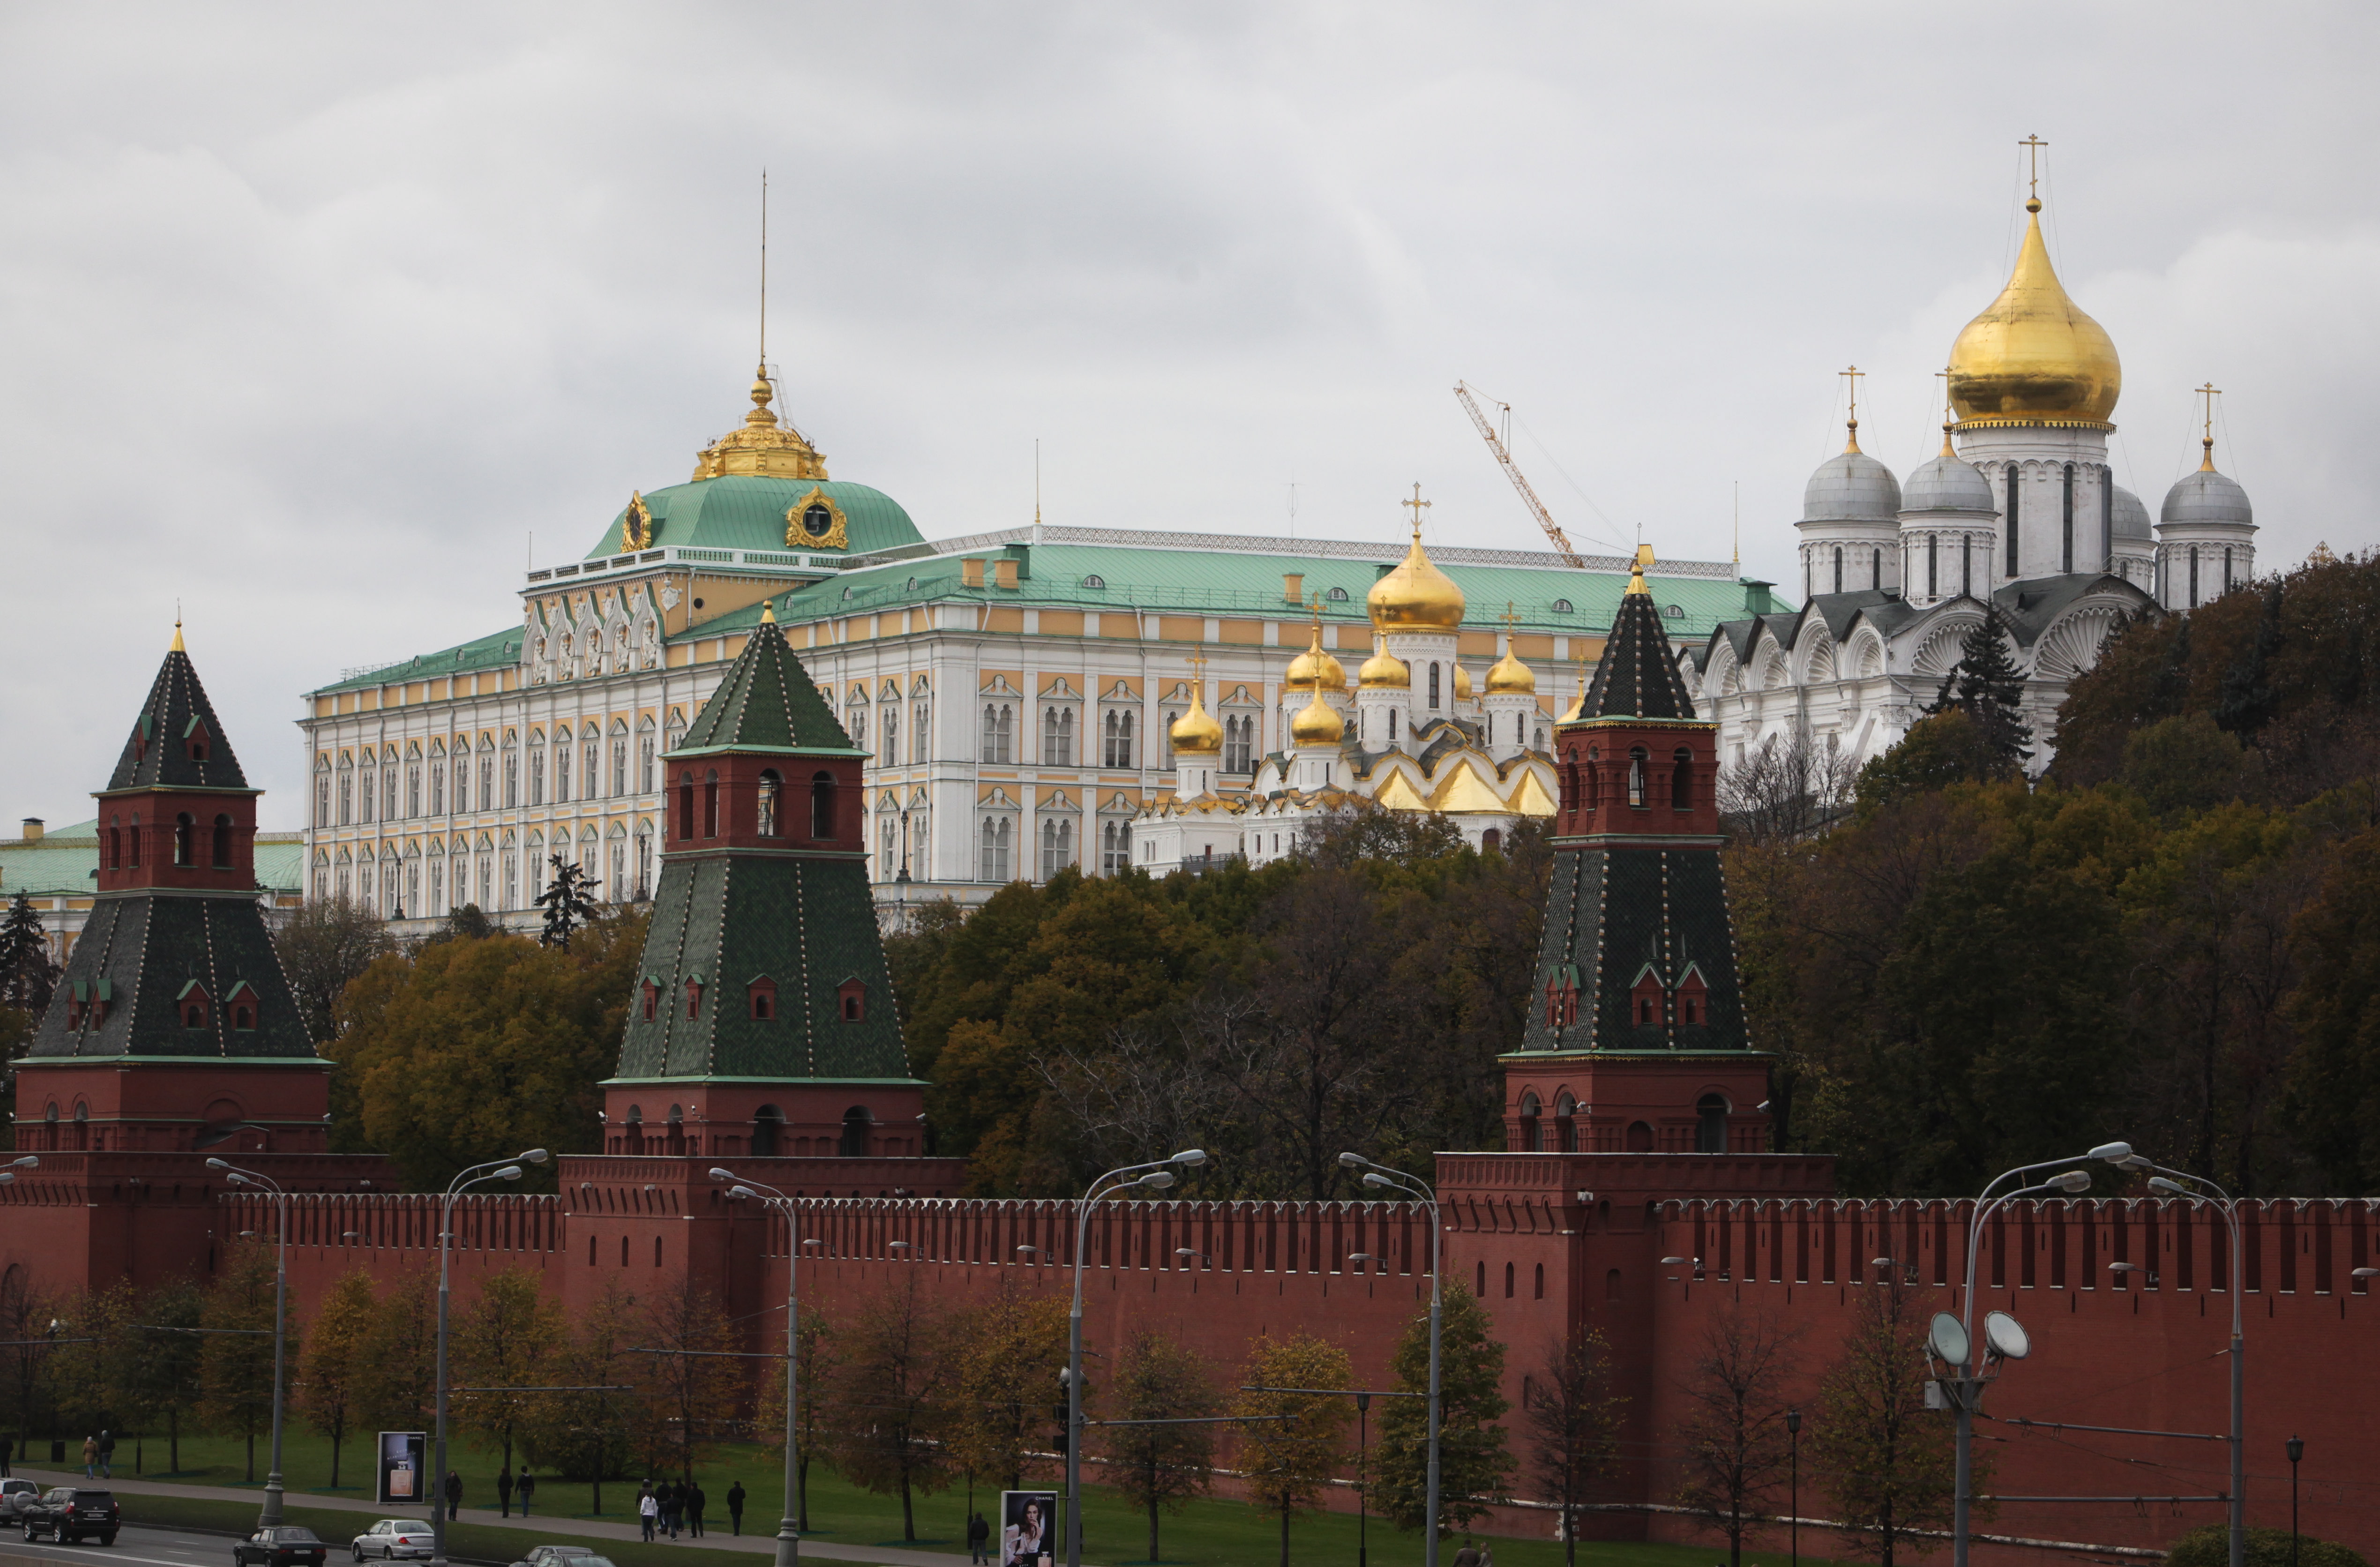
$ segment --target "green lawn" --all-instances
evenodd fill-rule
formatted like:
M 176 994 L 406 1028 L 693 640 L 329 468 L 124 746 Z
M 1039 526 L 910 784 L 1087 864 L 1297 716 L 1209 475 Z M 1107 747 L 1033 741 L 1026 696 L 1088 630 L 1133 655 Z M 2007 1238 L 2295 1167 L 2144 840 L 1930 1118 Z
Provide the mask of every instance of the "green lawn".
M 1238 1501 L 1207 1500 L 1161 1519 L 1161 1561 L 1173 1567 L 1269 1567 L 1278 1561 L 1278 1522 Z M 303 1509 L 304 1492 L 369 1498 L 370 1437 L 345 1444 L 341 1488 L 330 1491 L 330 1444 L 312 1433 L 291 1430 L 285 1452 L 291 1521 L 312 1526 L 328 1540 L 344 1541 L 362 1526 L 358 1514 Z M 813 1465 L 810 1483 L 811 1534 L 839 1542 L 902 1545 L 899 1500 L 860 1491 L 820 1465 Z M 781 1469 L 773 1455 L 752 1446 L 727 1446 L 701 1474 L 715 1533 L 726 1534 L 724 1493 L 739 1478 L 751 1494 L 745 1532 L 773 1535 Z M 246 1485 L 243 1444 L 237 1439 L 186 1437 L 181 1443 L 181 1470 L 168 1473 L 163 1442 L 144 1441 L 138 1455 L 140 1475 L 186 1484 Z M 1090 1487 L 1086 1500 L 1086 1555 L 1101 1563 L 1146 1563 L 1146 1518 L 1103 1488 Z M 1358 1521 L 1350 1513 L 1302 1515 L 1291 1529 L 1291 1561 L 1354 1567 Z M 1706 1567 L 1724 1559 L 1724 1542 L 1693 1546 L 1582 1544 L 1579 1561 L 1593 1567 Z M 131 1519 L 233 1529 L 253 1521 L 252 1503 L 127 1497 Z M 957 1487 L 917 1500 L 918 1547 L 964 1552 L 966 1492 Z M 456 1557 L 508 1563 L 540 1537 L 532 1532 L 459 1522 L 451 1538 Z M 658 1567 L 677 1550 L 669 1545 L 643 1546 L 628 1530 L 634 1484 L 613 1481 L 603 1486 L 604 1518 L 620 1520 L 625 1537 L 610 1553 L 621 1567 Z M 464 1479 L 466 1507 L 493 1504 L 497 1455 L 457 1445 L 452 1462 Z M 1493 1540 L 1498 1567 L 1560 1567 L 1565 1556 L 1557 1541 L 1497 1537 Z M 1369 1525 L 1369 1557 L 1388 1567 L 1420 1561 L 1420 1539 L 1374 1520 Z M 539 1514 L 591 1517 L 589 1487 L 540 1476 Z M 1803 1560 L 1818 1567 L 1832 1537 L 1805 1529 Z M 1786 1567 L 1784 1552 L 1746 1553 L 1746 1567 Z M 119 1439 L 117 1475 L 135 1474 L 135 1446 Z M 975 1492 L 976 1506 L 992 1515 L 997 1488 Z M 269 1443 L 259 1439 L 256 1474 L 260 1485 L 269 1461 Z M 35 1442 L 35 1462 L 46 1458 L 46 1446 Z

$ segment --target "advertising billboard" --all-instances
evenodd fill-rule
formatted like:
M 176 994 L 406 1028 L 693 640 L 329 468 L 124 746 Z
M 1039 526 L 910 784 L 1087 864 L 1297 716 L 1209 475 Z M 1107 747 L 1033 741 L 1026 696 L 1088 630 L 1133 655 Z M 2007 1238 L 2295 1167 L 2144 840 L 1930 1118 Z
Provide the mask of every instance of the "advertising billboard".
M 1052 1491 L 1002 1491 L 1002 1525 L 999 1537 L 1000 1546 L 999 1567 L 1051 1567 L 1058 1546 L 1057 1521 L 1057 1494 Z
M 420 1432 L 381 1432 L 377 1446 L 378 1503 L 382 1506 L 419 1506 L 430 1500 L 431 1488 L 426 1454 L 427 1434 Z

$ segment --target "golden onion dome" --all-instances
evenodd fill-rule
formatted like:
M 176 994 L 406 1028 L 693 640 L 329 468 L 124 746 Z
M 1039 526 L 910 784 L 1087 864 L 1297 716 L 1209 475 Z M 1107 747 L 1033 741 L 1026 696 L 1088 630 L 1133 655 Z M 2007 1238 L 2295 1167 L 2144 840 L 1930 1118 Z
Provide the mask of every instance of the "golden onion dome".
M 2107 332 L 2073 302 L 2057 278 L 2043 240 L 2038 215 L 2042 204 L 2034 198 L 2026 203 L 2031 217 L 2013 273 L 1999 297 L 1961 332 L 1952 349 L 1949 388 L 1958 418 L 1969 424 L 2107 423 L 2120 395 L 2121 370 L 2116 349 Z
M 1286 675 L 1286 684 L 1292 689 L 1342 691 L 1346 688 L 1346 674 L 1342 663 L 1321 647 L 1319 619 L 1314 625 L 1310 647 L 1293 660 Z
M 1456 699 L 1468 699 L 1474 695 L 1474 683 L 1466 668 L 1458 662 L 1454 665 L 1453 681 L 1453 695 Z
M 1318 691 L 1306 706 L 1293 717 L 1290 727 L 1293 746 L 1334 746 L 1341 743 L 1344 733 L 1344 721 Z
M 1534 695 L 1536 688 L 1535 675 L 1530 668 L 1509 650 L 1488 671 L 1486 679 L 1486 690 L 1490 695 L 1515 694 Z
M 1203 681 L 1194 689 L 1192 709 L 1172 725 L 1169 732 L 1174 750 L 1179 754 L 1198 755 L 1215 755 L 1220 753 L 1222 744 L 1222 730 L 1220 725 L 1203 707 Z
M 1411 682 L 1410 669 L 1404 662 L 1388 652 L 1384 646 L 1379 646 L 1372 656 L 1364 662 L 1359 671 L 1359 684 L 1366 688 L 1410 689 Z
M 1465 601 L 1462 589 L 1429 560 L 1421 545 L 1417 526 L 1407 555 L 1398 566 L 1377 581 L 1366 595 L 1372 626 L 1378 630 L 1413 629 L 1454 629 L 1463 622 Z

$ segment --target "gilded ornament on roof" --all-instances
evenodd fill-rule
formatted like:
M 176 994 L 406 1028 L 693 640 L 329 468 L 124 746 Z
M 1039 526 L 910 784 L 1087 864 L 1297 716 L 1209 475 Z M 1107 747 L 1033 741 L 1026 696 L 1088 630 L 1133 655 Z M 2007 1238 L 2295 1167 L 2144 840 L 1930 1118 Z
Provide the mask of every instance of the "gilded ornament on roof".
M 1962 330 L 1954 346 L 1948 373 L 1955 412 L 1966 427 L 2016 425 L 2106 426 L 2122 385 L 2120 365 L 2111 337 L 2069 297 L 2056 274 L 2043 240 L 2037 198 L 2025 203 L 2030 215 L 2015 269 L 1998 298 Z
M 1409 552 L 1398 566 L 1376 582 L 1367 594 L 1367 605 L 1374 628 L 1383 631 L 1405 629 L 1454 629 L 1463 623 L 1466 600 L 1461 589 L 1429 560 L 1420 542 L 1419 524 L 1415 522 Z
M 723 435 L 701 452 L 692 479 L 697 481 L 731 475 L 820 480 L 829 478 L 822 456 L 792 424 L 781 420 L 770 407 L 774 392 L 762 369 L 748 394 L 755 406 L 740 428 Z
M 815 487 L 787 509 L 785 542 L 789 547 L 840 550 L 848 548 L 847 517 L 838 504 L 820 488 Z
M 622 548 L 625 550 L 641 550 L 650 547 L 653 536 L 653 520 L 649 507 L 642 498 L 640 492 L 635 492 L 624 514 L 622 525 Z

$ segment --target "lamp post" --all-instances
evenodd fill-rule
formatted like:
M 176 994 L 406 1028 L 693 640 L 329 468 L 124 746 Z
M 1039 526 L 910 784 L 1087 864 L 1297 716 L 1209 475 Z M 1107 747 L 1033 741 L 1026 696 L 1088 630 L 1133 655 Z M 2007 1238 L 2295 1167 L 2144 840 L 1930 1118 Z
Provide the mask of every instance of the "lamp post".
M 2290 1567 L 2298 1567 L 2300 1553 L 2299 1465 L 2303 1454 L 2304 1441 L 2294 1434 L 2286 1442 L 2285 1449 L 2291 1469 L 2291 1522 Z
M 1066 1453 L 1066 1567 L 1080 1567 L 1082 1541 L 1080 1494 L 1081 1445 L 1084 1424 L 1082 1408 L 1083 1358 L 1083 1272 L 1088 1218 L 1094 1205 L 1102 1197 L 1136 1187 L 1162 1191 L 1176 1184 L 1175 1167 L 1190 1169 L 1206 1165 L 1209 1155 L 1195 1147 L 1164 1160 L 1121 1167 L 1104 1173 L 1094 1181 L 1078 1205 L 1069 1327 L 1069 1358 L 1066 1379 L 1068 1405 Z
M 1789 1409 L 1784 1417 L 1789 1435 L 1790 1474 L 1789 1508 L 1789 1536 L 1791 1543 L 1791 1561 L 1793 1567 L 1798 1567 L 1798 1434 L 1803 1423 L 1803 1416 L 1799 1409 Z
M 1973 1418 L 1987 1367 L 1995 1367 L 2005 1354 L 1997 1342 L 1979 1356 L 1974 1344 L 1973 1327 L 1977 1243 L 1984 1223 L 1997 1209 L 2017 1198 L 2056 1193 L 2071 1196 L 2090 1188 L 2091 1175 L 2087 1170 L 2067 1170 L 2036 1184 L 1992 1195 L 2000 1184 L 2062 1165 L 2095 1160 L 2122 1165 L 2133 1156 L 2130 1144 L 2116 1142 L 2096 1146 L 2085 1154 L 2016 1167 L 1992 1178 L 1979 1197 L 1968 1228 L 1962 1317 L 1952 1320 L 1943 1313 L 1928 1341 L 1953 1374 L 1940 1381 L 1955 1410 L 1954 1567 L 1968 1567 L 1972 1500 L 1972 1447 Z M 1938 1330 L 1946 1326 L 1958 1334 L 1955 1342 L 1944 1342 Z M 2022 1346 L 2005 1353 L 2022 1354 Z
M 468 1187 L 493 1181 L 517 1181 L 523 1177 L 523 1164 L 544 1164 L 551 1155 L 542 1148 L 527 1150 L 515 1160 L 492 1160 L 469 1167 L 457 1173 L 442 1197 L 435 1377 L 435 1452 L 431 1480 L 432 1510 L 432 1567 L 448 1567 L 445 1544 L 448 1503 L 444 1489 L 448 1463 L 448 1344 L 452 1210 L 455 1198 Z
M 1359 1391 L 1354 1395 L 1359 1415 L 1359 1471 L 1358 1477 L 1359 1518 L 1358 1567 L 1367 1567 L 1368 1455 L 1367 1427 L 1368 1403 L 1372 1395 L 1367 1391 Z M 1366 1265 L 1365 1271 L 1375 1258 L 1372 1254 L 1354 1252 L 1349 1254 L 1347 1260 Z
M 2229 1351 L 2230 1404 L 2230 1493 L 2228 1512 L 2228 1567 L 2245 1567 L 2244 1440 L 2243 1245 L 2235 1199 L 2214 1181 L 2138 1160 L 2138 1166 L 2158 1171 L 2146 1184 L 2155 1193 L 2211 1202 L 2227 1222 L 2230 1245 L 2228 1279 L 2232 1320 Z M 2199 1187 L 2213 1191 L 2216 1195 L 2210 1200 Z
M 1440 1407 L 1441 1367 L 1440 1345 L 1443 1303 L 1441 1253 L 1442 1226 L 1436 1193 L 1410 1177 L 1346 1150 L 1338 1157 L 1342 1168 L 1365 1170 L 1361 1184 L 1369 1188 L 1396 1190 L 1427 1205 L 1431 1212 L 1431 1269 L 1432 1289 L 1429 1320 L 1430 1349 L 1427 1449 L 1425 1567 L 1438 1567 L 1440 1507 Z
M 209 1158 L 207 1167 L 224 1172 L 231 1184 L 258 1187 L 273 1198 L 277 1213 L 273 1390 L 273 1393 L 271 1457 L 259 1527 L 275 1526 L 283 1523 L 285 1489 L 283 1469 L 285 1368 L 286 1249 L 288 1242 L 288 1194 L 277 1182 L 261 1173 L 235 1168 L 220 1158 Z
M 783 1213 L 787 1226 L 788 1263 L 785 1416 L 783 1510 L 775 1553 L 775 1567 L 797 1567 L 799 1551 L 796 1441 L 797 1366 L 797 1269 L 803 1244 L 798 1235 L 795 1201 L 780 1189 L 753 1178 L 741 1177 L 720 1166 L 708 1172 L 711 1179 L 732 1184 L 729 1197 L 761 1200 Z

